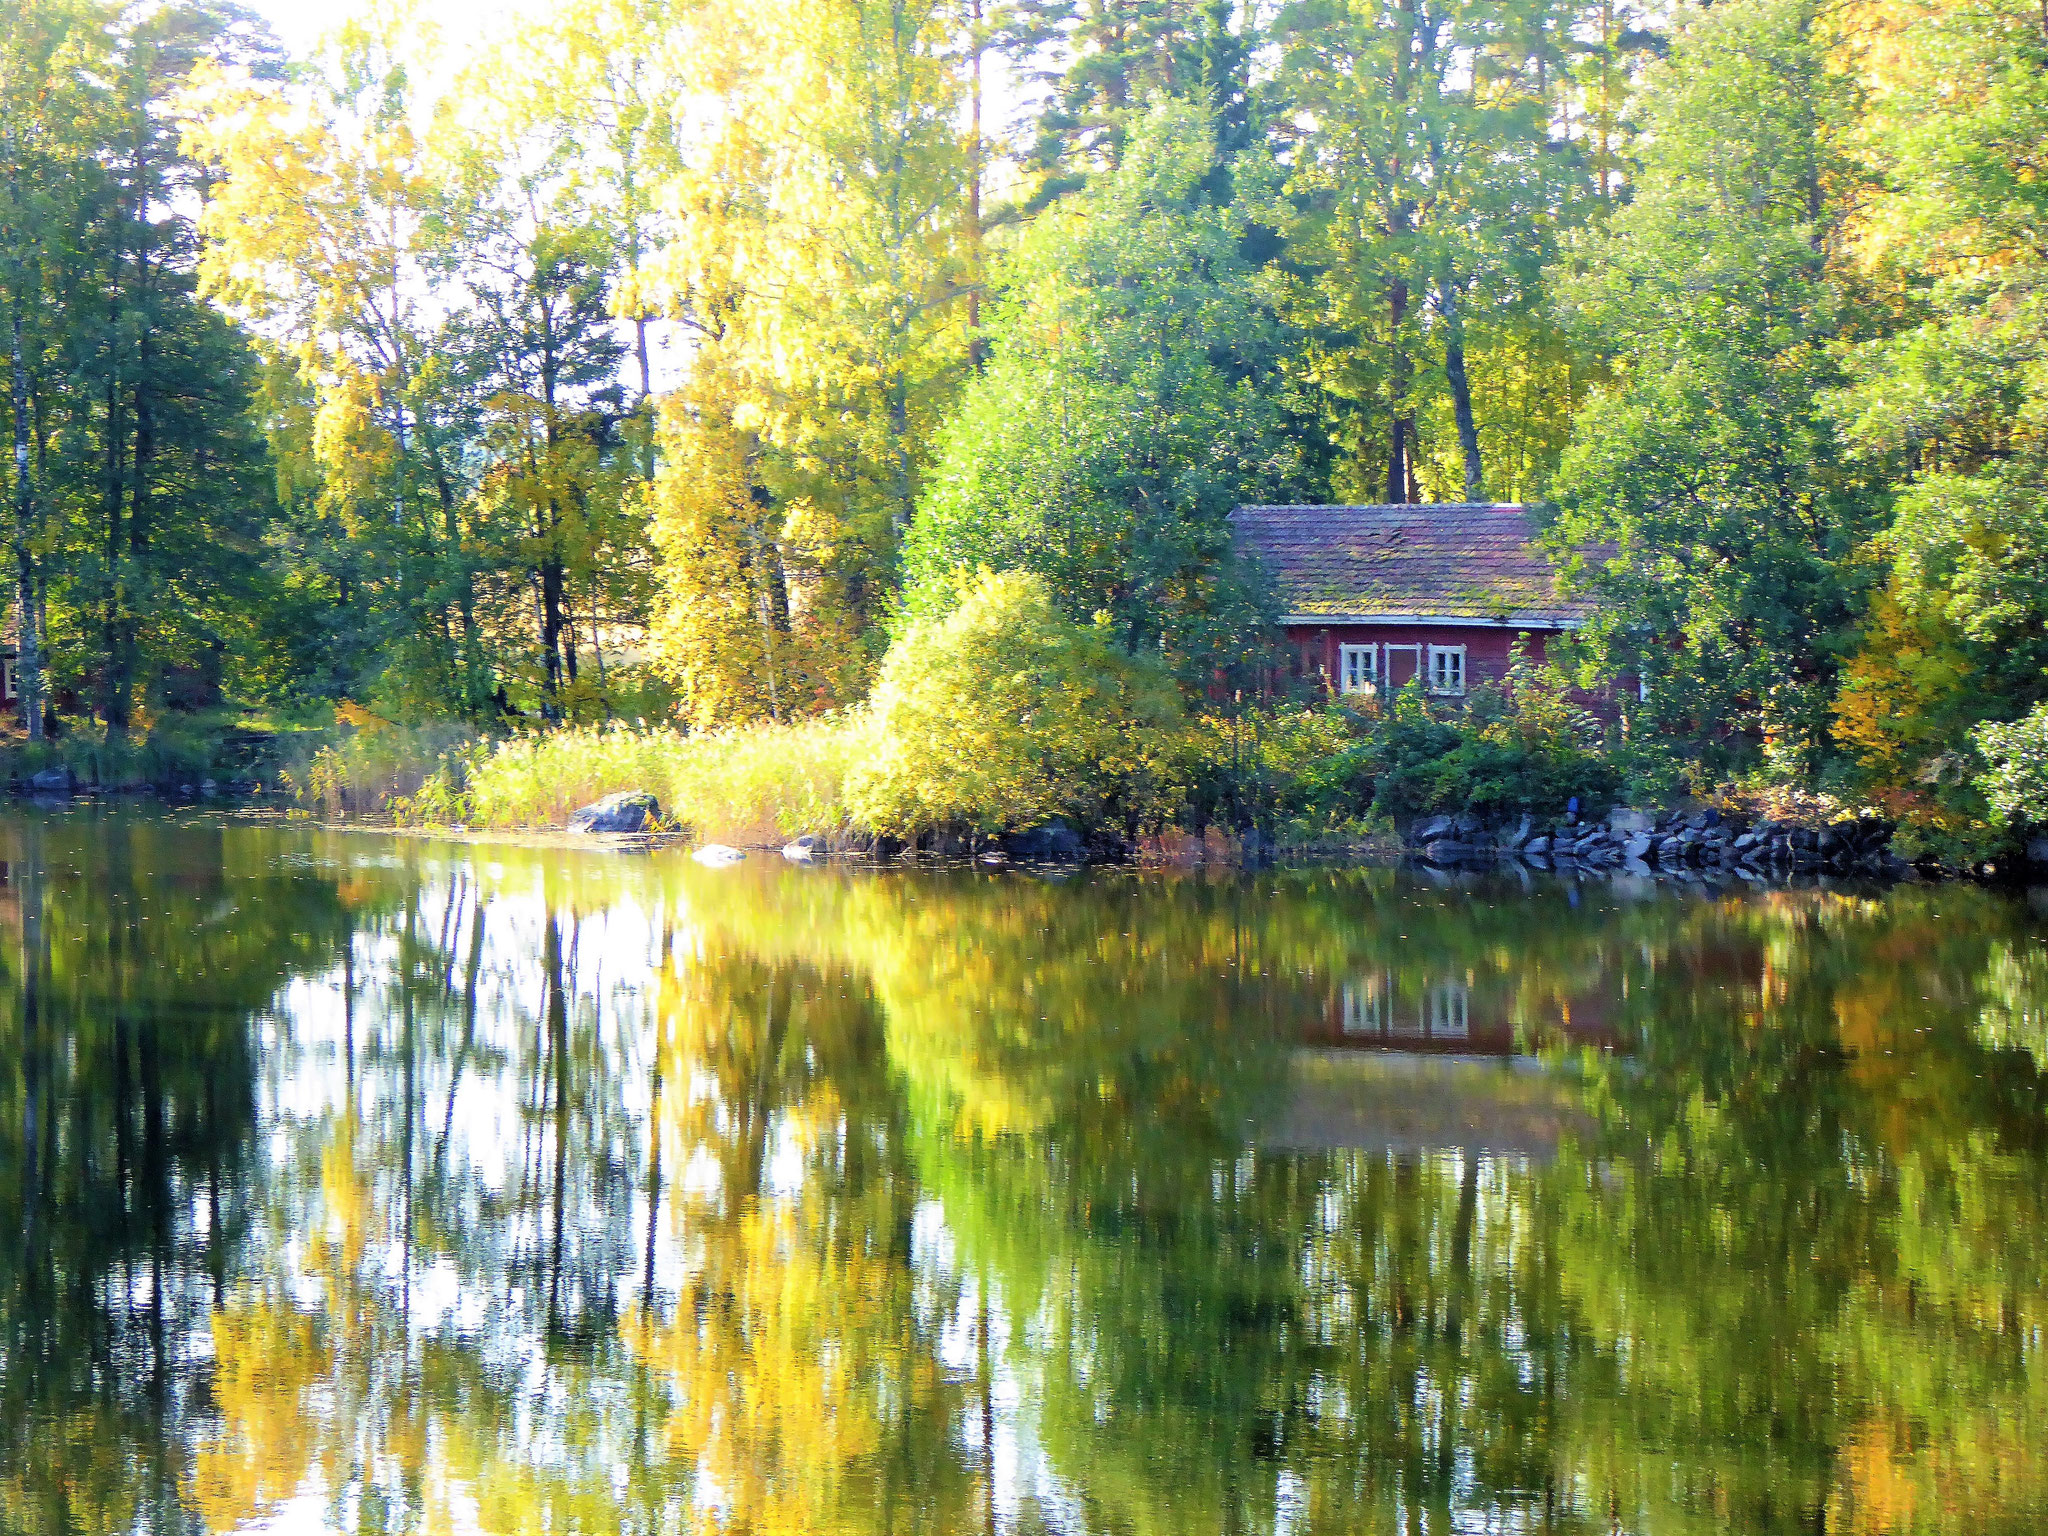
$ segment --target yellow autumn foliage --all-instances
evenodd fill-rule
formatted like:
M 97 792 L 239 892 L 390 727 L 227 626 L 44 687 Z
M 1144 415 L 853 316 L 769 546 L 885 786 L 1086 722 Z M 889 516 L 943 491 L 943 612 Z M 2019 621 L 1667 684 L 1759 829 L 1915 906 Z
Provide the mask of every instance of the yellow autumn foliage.
M 1925 604 L 1909 605 L 1896 584 L 1876 597 L 1864 643 L 1844 668 L 1843 683 L 1834 706 L 1836 739 L 1854 752 L 1878 781 L 1892 787 L 1908 787 L 1923 773 L 1927 761 L 1958 741 L 1954 716 L 1969 679 L 1969 669 L 1951 625 Z

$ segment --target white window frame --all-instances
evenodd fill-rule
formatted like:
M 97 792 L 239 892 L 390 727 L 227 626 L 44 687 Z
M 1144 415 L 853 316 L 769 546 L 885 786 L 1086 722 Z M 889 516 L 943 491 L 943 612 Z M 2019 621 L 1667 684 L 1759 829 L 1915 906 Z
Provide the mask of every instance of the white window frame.
M 1427 1000 L 1429 1036 L 1433 1039 L 1469 1039 L 1469 989 L 1463 984 L 1452 981 L 1439 984 L 1430 991 Z
M 1342 990 L 1341 1030 L 1346 1037 L 1377 1036 L 1384 1033 L 1382 994 L 1376 977 L 1357 983 L 1345 983 Z
M 20 694 L 18 664 L 17 659 L 0 660 L 0 696 L 10 701 L 18 700 Z
M 1429 645 L 1427 661 L 1427 687 L 1431 693 L 1445 695 L 1463 695 L 1467 690 L 1467 648 L 1463 646 L 1447 646 Z
M 1340 691 L 1346 694 L 1373 694 L 1378 691 L 1379 673 L 1378 645 L 1341 643 L 1338 648 L 1338 672 Z

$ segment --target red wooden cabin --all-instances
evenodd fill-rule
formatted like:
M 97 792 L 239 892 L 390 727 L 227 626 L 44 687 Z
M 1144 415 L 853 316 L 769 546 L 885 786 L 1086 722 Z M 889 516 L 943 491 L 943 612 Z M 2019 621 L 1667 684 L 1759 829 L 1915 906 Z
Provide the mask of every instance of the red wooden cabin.
M 1432 695 L 1460 698 L 1478 683 L 1504 677 L 1518 641 L 1531 661 L 1541 663 L 1553 638 L 1581 626 L 1596 609 L 1590 599 L 1560 593 L 1557 568 L 1536 543 L 1537 530 L 1527 509 L 1517 504 L 1256 505 L 1240 507 L 1232 516 L 1240 549 L 1257 561 L 1275 584 L 1282 608 L 1281 625 L 1305 675 L 1321 675 L 1336 692 L 1371 696 L 1420 678 Z

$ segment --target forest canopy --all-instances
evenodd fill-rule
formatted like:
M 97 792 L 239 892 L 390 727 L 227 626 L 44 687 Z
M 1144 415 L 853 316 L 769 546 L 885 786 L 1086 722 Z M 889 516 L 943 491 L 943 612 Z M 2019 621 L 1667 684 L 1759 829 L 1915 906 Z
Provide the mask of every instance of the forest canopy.
M 1226 516 L 1242 500 L 1526 501 L 1560 549 L 1613 548 L 1574 573 L 1606 606 L 1566 658 L 1582 685 L 1641 678 L 1637 738 L 1676 743 L 1696 773 L 1826 786 L 1934 819 L 2048 821 L 2038 750 L 2048 686 L 2040 146 L 2048 140 L 2048 28 L 2016 0 L 1636 6 L 1611 0 L 1201 0 L 566 0 L 456 38 L 414 4 L 366 5 L 296 56 L 227 0 L 20 0 L 0 27 L 0 336 L 5 345 L 7 587 L 26 725 L 121 742 L 182 710 L 467 727 L 651 718 L 694 732 L 798 721 L 864 701 L 896 639 L 932 630 L 987 573 L 1022 572 L 1064 618 L 1201 693 L 1261 677 L 1271 600 L 1233 553 Z

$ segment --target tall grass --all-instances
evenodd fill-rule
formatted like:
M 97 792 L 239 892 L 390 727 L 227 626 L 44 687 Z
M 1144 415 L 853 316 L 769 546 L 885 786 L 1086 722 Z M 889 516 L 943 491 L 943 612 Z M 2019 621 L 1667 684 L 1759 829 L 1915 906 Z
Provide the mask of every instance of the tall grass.
M 854 721 L 827 718 L 786 725 L 763 724 L 733 731 L 687 735 L 674 729 L 619 725 L 572 728 L 517 738 L 453 755 L 438 778 L 399 812 L 402 820 L 463 822 L 489 828 L 562 826 L 574 810 L 614 792 L 643 789 L 657 795 L 667 824 L 688 830 L 699 840 L 763 847 L 805 832 L 833 833 L 846 826 L 843 786 L 860 728 Z

